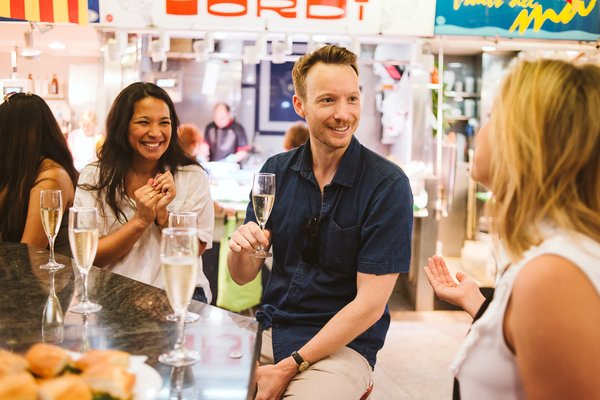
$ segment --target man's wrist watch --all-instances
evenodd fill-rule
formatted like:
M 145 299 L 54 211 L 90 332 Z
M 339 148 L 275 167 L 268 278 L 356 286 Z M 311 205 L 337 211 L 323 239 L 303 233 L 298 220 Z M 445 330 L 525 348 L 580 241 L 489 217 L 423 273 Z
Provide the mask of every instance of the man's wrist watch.
M 309 362 L 303 359 L 303 357 L 296 351 L 291 352 L 291 356 L 297 364 L 299 372 L 303 372 L 307 370 L 310 366 Z

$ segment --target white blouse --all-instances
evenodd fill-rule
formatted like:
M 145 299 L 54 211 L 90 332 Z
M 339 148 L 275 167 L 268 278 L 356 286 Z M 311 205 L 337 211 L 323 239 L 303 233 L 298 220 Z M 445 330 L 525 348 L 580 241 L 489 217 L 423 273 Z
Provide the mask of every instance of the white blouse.
M 494 292 L 494 297 L 489 306 L 479 320 L 475 321 L 452 366 L 454 374 L 459 380 L 462 400 L 497 399 L 525 399 L 525 394 L 515 357 L 506 344 L 503 333 L 503 322 L 506 309 L 516 277 L 525 264 L 534 258 L 544 254 L 552 254 L 565 258 L 580 268 L 600 293 L 600 244 L 584 235 L 556 228 L 544 227 L 542 231 L 545 239 L 540 245 L 529 249 L 518 263 L 511 265 L 499 279 Z
M 198 238 L 203 242 L 207 242 L 207 248 L 211 248 L 214 223 L 214 212 L 213 203 L 210 195 L 208 178 L 206 173 L 199 165 L 190 165 L 178 168 L 173 175 L 177 193 L 175 199 L 167 206 L 168 212 L 183 211 L 193 211 L 198 213 Z M 160 288 L 164 288 L 163 278 L 160 272 L 160 249 L 161 229 L 154 224 L 150 224 L 146 230 L 133 246 L 129 253 L 119 260 L 104 266 L 108 270 L 151 285 Z M 97 191 L 88 191 L 81 188 L 82 183 L 96 185 L 99 177 L 99 168 L 96 163 L 87 166 L 81 171 L 75 195 L 74 203 L 75 207 L 97 207 L 100 216 L 99 227 L 100 238 L 106 236 L 120 229 L 124 224 L 118 221 L 113 211 L 107 204 L 103 198 L 99 199 Z M 199 270 L 196 285 L 202 287 L 209 302 L 213 299 L 208 281 L 202 270 L 202 260 L 199 256 Z M 125 198 L 121 203 L 120 207 L 129 221 L 132 219 L 136 212 L 134 199 Z

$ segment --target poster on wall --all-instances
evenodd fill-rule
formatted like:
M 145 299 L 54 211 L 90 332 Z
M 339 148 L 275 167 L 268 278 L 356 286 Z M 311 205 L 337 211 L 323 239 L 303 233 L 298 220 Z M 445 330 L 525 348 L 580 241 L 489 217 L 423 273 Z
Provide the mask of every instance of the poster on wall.
M 597 0 L 489 0 L 485 1 L 467 0 L 437 0 L 435 22 L 435 35 L 496 36 L 514 38 L 526 38 L 574 40 L 587 40 L 594 41 L 600 39 L 600 6 Z

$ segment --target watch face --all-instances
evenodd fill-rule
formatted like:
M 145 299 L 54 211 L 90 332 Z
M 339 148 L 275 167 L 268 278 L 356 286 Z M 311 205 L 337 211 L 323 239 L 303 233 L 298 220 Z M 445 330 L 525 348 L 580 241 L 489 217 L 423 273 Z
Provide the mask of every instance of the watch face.
M 301 363 L 298 368 L 300 372 L 303 372 L 307 370 L 310 366 L 309 362 L 305 361 Z

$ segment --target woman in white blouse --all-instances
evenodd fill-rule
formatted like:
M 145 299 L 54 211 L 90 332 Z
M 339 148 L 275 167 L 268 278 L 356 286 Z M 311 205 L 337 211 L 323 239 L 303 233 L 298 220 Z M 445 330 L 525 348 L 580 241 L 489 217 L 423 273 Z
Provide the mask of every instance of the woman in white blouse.
M 490 124 L 478 133 L 472 176 L 493 191 L 492 208 L 493 230 L 498 239 L 499 273 L 493 298 L 486 311 L 479 310 L 485 302 L 475 283 L 461 273 L 457 274 L 458 283 L 454 282 L 441 258 L 432 256 L 425 270 L 438 297 L 464 308 L 476 319 L 452 367 L 460 389 L 454 391 L 463 399 L 600 399 L 600 216 L 600 66 L 576 64 L 558 60 L 520 61 L 506 78 L 494 105 Z
M 115 272 L 157 287 L 163 287 L 159 256 L 161 228 L 168 226 L 168 212 L 181 211 L 193 211 L 198 213 L 198 236 L 202 253 L 211 244 L 214 221 L 212 201 L 210 195 L 207 175 L 197 162 L 186 156 L 177 140 L 178 120 L 172 100 L 164 90 L 151 83 L 136 82 L 130 85 L 117 96 L 108 114 L 106 124 L 106 139 L 99 153 L 98 162 L 89 165 L 81 171 L 74 202 L 76 206 L 97 206 L 100 216 L 100 238 L 95 264 Z M 210 302 L 211 295 L 207 278 L 202 272 L 198 277 L 194 299 Z

